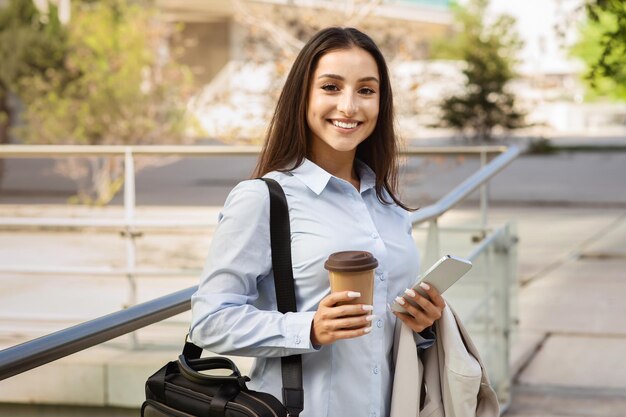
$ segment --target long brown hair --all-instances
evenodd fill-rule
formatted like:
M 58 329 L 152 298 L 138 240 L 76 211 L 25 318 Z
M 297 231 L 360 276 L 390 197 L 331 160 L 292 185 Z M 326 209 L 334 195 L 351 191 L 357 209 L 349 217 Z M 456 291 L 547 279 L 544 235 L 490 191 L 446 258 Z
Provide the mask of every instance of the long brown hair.
M 299 166 L 308 155 L 308 143 L 310 132 L 307 122 L 308 99 L 311 79 L 320 58 L 329 52 L 354 47 L 360 48 L 368 52 L 376 61 L 380 78 L 380 96 L 379 111 L 376 125 L 371 135 L 358 145 L 355 156 L 369 166 L 376 174 L 375 188 L 378 199 L 384 204 L 392 204 L 387 195 L 399 206 L 407 210 L 411 210 L 401 202 L 398 196 L 398 172 L 397 139 L 394 128 L 394 116 L 392 90 L 385 59 L 374 41 L 367 35 L 354 28 L 329 27 L 320 31 L 307 42 L 298 55 L 290 71 L 280 96 L 267 133 L 265 142 L 255 170 L 254 177 L 260 177 L 271 171 L 288 171 Z

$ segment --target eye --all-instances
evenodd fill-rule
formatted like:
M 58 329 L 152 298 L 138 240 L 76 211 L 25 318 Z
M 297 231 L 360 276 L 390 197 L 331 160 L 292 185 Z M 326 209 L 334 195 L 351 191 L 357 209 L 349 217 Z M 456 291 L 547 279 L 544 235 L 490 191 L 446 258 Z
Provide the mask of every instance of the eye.
M 339 91 L 339 89 L 336 84 L 329 83 L 321 86 L 321 89 L 330 92 Z
M 360 89 L 359 88 L 359 93 L 365 95 L 371 95 L 376 93 L 372 88 L 368 87 L 364 87 Z

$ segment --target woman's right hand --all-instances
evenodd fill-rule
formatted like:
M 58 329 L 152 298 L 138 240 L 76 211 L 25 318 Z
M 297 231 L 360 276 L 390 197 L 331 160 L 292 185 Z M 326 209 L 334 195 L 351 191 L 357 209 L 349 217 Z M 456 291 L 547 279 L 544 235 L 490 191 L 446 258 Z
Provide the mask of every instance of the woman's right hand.
M 343 291 L 330 294 L 322 299 L 314 316 L 311 328 L 311 342 L 317 346 L 329 344 L 341 339 L 348 339 L 361 336 L 370 332 L 371 328 L 370 324 L 373 318 L 372 312 L 374 306 L 359 304 L 348 304 L 336 305 L 339 303 L 352 301 L 355 298 L 359 297 L 360 293 L 348 291 Z

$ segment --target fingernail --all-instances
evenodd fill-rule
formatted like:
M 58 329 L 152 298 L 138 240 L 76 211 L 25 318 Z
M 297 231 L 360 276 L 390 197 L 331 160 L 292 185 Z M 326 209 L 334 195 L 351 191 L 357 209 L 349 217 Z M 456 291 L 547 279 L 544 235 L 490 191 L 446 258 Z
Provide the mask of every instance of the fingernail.
M 405 305 L 406 302 L 404 298 L 399 296 L 395 298 L 395 300 L 398 304 L 403 305 Z
M 371 305 L 362 305 L 362 309 L 365 311 L 373 311 L 373 306 Z
M 406 294 L 412 297 L 415 297 L 416 296 L 416 292 L 414 290 L 410 289 L 407 288 L 404 292 Z
M 348 291 L 347 295 L 351 298 L 356 298 L 361 296 L 361 294 L 360 292 Z
M 364 333 L 366 333 L 366 334 L 371 332 L 372 331 L 372 327 L 367 327 L 364 329 Z
M 425 290 L 429 290 L 430 288 L 430 286 L 426 283 L 422 282 L 421 284 L 420 282 L 420 287 L 424 289 Z
M 373 320 L 375 317 L 375 315 L 369 315 L 367 316 L 366 317 L 366 321 L 369 321 L 367 322 L 373 321 Z

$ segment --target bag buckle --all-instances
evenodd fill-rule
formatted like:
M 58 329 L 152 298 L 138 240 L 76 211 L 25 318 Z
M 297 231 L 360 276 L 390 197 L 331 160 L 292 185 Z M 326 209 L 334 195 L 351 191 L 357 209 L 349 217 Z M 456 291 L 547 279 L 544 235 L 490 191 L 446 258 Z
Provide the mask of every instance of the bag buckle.
M 250 381 L 251 379 L 247 376 L 238 376 L 237 379 L 238 384 L 241 389 L 247 389 L 246 385 L 245 383 Z

